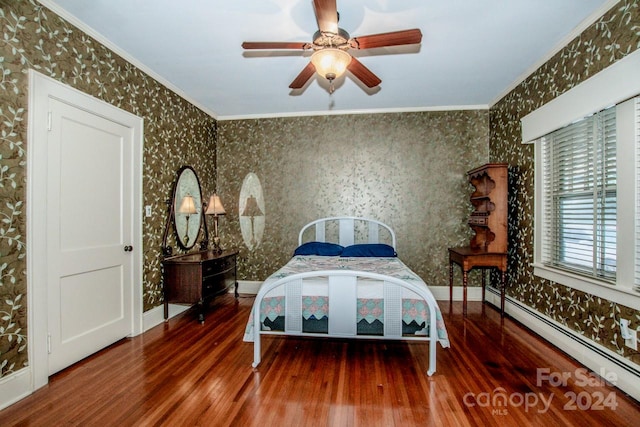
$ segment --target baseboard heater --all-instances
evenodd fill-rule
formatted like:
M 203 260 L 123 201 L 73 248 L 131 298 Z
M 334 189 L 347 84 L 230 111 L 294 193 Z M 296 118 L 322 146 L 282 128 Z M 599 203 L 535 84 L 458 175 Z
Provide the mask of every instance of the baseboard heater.
M 613 356 L 607 351 L 600 346 L 593 344 L 591 340 L 581 337 L 578 333 L 564 327 L 547 317 L 542 315 L 537 311 L 522 303 L 512 297 L 507 296 L 506 299 L 510 305 L 526 313 L 565 336 L 616 365 L 633 375 L 640 378 L 640 369 L 634 367 Z M 486 291 L 493 294 L 499 299 L 501 293 L 495 288 L 487 286 Z M 559 350 L 575 359 L 575 357 L 559 348 Z

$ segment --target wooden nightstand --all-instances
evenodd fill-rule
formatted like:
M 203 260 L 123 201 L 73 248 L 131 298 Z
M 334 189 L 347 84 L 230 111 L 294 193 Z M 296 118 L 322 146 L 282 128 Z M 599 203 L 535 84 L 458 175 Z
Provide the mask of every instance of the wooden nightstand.
M 164 318 L 168 319 L 168 303 L 187 304 L 191 305 L 198 304 L 199 308 L 198 320 L 204 323 L 204 313 L 208 302 L 217 295 L 227 292 L 231 286 L 235 286 L 234 290 L 236 298 L 238 297 L 237 278 L 237 256 L 239 252 L 236 248 L 218 253 L 210 250 L 170 257 L 163 260 Z

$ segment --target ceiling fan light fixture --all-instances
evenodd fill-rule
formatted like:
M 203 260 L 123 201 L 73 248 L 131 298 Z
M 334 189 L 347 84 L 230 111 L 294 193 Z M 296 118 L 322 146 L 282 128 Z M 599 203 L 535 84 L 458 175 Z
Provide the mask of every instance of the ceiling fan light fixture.
M 323 77 L 331 81 L 339 77 L 344 74 L 352 58 L 350 54 L 340 49 L 328 47 L 315 51 L 311 57 L 311 61 L 315 67 L 317 73 Z
M 381 84 L 381 79 L 358 60 L 356 56 L 352 57 L 347 51 L 351 49 L 357 50 L 417 44 L 422 42 L 422 34 L 419 28 L 367 35 L 352 38 L 345 30 L 338 27 L 339 15 L 337 11 L 336 0 L 312 0 L 314 11 L 319 30 L 314 33 L 313 42 L 244 42 L 241 46 L 245 49 L 302 49 L 303 51 L 314 50 L 310 60 L 288 87 L 295 90 L 303 90 L 307 82 L 317 73 L 329 81 L 329 94 L 333 93 L 335 80 L 345 73 L 347 69 L 351 72 L 352 76 L 369 88 L 373 88 Z

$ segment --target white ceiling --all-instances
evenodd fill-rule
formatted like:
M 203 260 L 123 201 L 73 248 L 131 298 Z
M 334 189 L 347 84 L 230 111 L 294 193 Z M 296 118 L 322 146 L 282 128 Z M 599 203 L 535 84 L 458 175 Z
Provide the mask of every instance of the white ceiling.
M 293 91 L 287 87 L 307 64 L 310 54 L 299 51 L 242 51 L 242 41 L 311 41 L 317 26 L 311 0 L 39 0 L 83 29 L 218 119 L 226 119 L 354 112 L 409 111 L 440 109 L 486 108 L 495 102 L 617 0 L 338 0 L 339 25 L 353 37 L 419 27 L 423 35 L 421 45 L 349 51 L 383 81 L 378 88 L 368 89 L 348 73 L 337 81 L 335 94 L 330 95 L 325 80 L 316 76 L 301 90 Z

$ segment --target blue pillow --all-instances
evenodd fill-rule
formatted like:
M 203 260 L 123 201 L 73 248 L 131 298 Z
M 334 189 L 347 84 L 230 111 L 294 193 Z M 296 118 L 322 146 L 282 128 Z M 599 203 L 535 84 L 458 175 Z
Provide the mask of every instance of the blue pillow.
M 340 255 L 344 247 L 338 244 L 323 242 L 308 242 L 301 245 L 294 251 L 294 255 L 307 255 L 330 256 L 336 256 Z
M 397 256 L 396 252 L 392 246 L 385 244 L 356 244 L 344 248 L 341 255 L 343 257 L 395 257 Z

